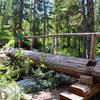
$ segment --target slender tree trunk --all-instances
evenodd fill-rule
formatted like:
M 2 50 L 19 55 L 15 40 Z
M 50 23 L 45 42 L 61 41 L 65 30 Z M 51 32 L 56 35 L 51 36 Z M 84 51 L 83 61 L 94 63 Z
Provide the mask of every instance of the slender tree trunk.
M 38 15 L 37 26 L 37 30 L 39 36 L 39 24 L 40 26 L 39 17 Z
M 71 43 L 70 41 L 70 37 L 67 37 L 67 47 L 70 47 Z M 70 33 L 70 30 L 68 28 L 68 33 Z M 69 25 L 66 26 L 69 28 Z
M 85 0 L 82 0 L 82 7 L 83 19 L 83 23 L 82 21 L 83 27 L 83 32 L 87 32 L 87 24 L 85 11 L 86 7 L 85 9 L 86 5 L 85 7 Z M 83 37 L 82 44 L 83 52 L 82 57 L 85 58 L 86 58 L 86 44 L 87 46 L 86 41 L 87 41 L 86 37 Z
M 67 37 L 67 47 L 70 47 L 71 44 L 70 37 Z M 67 26 L 69 29 L 69 26 L 67 22 Z M 70 33 L 70 30 L 68 29 L 68 33 Z
M 22 29 L 22 26 L 23 14 L 24 2 L 24 0 L 20 0 L 20 4 L 19 13 L 19 29 Z
M 87 40 L 84 36 L 83 38 L 82 44 L 83 50 L 83 52 L 82 57 L 85 58 L 86 58 L 86 40 Z
M 37 35 L 36 34 L 36 22 L 35 24 L 36 20 L 35 9 L 36 0 L 34 0 L 34 11 L 33 15 L 34 19 L 33 26 L 33 36 Z
M 46 33 L 46 4 L 45 6 L 46 1 L 44 0 L 44 21 L 43 30 L 44 36 Z M 45 38 L 43 38 L 43 50 L 45 53 Z
M 87 0 L 87 26 L 88 30 L 86 31 L 90 32 L 94 32 L 94 5 L 93 0 Z M 91 38 L 87 38 L 87 52 L 88 58 L 90 58 L 90 54 L 91 42 Z
M 46 32 L 48 36 L 49 32 L 49 17 L 48 15 L 47 22 L 46 28 L 47 26 L 47 32 Z
M 31 23 L 32 17 L 32 4 L 33 4 L 32 0 L 30 2 L 30 34 L 32 31 L 32 21 Z
M 2 6 L 2 1 L 0 4 L 0 16 L 2 16 L 2 8 L 1 10 Z M 2 22 L 0 22 L 1 23 L 0 28 L 1 31 L 2 29 Z
M 1 15 L 1 14 L 2 2 L 0 2 L 0 17 Z
M 58 17 L 56 15 L 56 34 L 60 33 L 59 32 L 59 28 L 58 21 Z M 58 41 L 58 37 L 56 37 L 56 55 L 58 52 L 58 44 L 59 46 Z
M 78 55 L 81 56 L 81 50 L 80 52 L 81 45 L 81 41 L 79 36 L 78 47 Z
M 6 9 L 6 2 L 3 6 L 3 10 L 4 12 L 2 16 L 1 29 L 2 32 L 4 29 L 4 25 L 6 14 L 5 15 Z
M 34 5 L 34 10 L 33 15 L 34 19 L 33 26 L 33 36 L 37 35 L 36 34 L 36 22 L 35 24 L 36 20 L 36 16 L 35 11 L 36 0 L 34 0 L 33 7 Z M 32 38 L 31 51 L 33 47 L 36 48 L 36 43 L 35 45 L 36 41 L 36 38 Z

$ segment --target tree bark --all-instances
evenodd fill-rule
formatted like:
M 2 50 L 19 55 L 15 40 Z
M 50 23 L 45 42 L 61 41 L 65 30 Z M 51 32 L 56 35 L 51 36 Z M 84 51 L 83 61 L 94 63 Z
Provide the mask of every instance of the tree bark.
M 43 32 L 45 36 L 46 33 L 46 1 L 44 0 L 44 21 L 43 25 L 44 23 L 43 28 Z M 43 39 L 43 50 L 45 53 L 45 37 Z
M 55 37 L 52 37 L 52 42 L 51 49 L 50 53 L 53 54 L 55 45 Z
M 2 2 L 0 2 L 0 15 L 1 17 L 1 13 L 2 9 L 1 11 L 2 6 Z
M 86 5 L 85 7 L 85 0 L 82 0 L 82 8 L 83 20 L 82 25 L 83 23 L 83 32 L 87 32 L 87 26 L 86 15 L 85 11 L 86 7 L 85 9 Z M 86 42 L 87 40 L 85 36 L 82 41 L 83 54 L 82 55 L 83 58 L 86 58 L 86 44 L 87 46 Z
M 35 11 L 36 7 L 35 9 L 36 4 L 36 0 L 35 0 L 31 2 L 35 2 L 33 4 L 34 9 L 32 10 L 34 10 L 33 15 L 34 19 L 33 24 L 33 36 L 37 35 L 36 34 L 36 22 L 35 24 L 36 20 L 36 12 Z M 35 45 L 36 41 L 36 38 L 32 38 L 31 50 L 34 48 L 32 47 L 36 48 L 36 43 Z
M 94 5 L 93 0 L 87 0 L 87 32 L 94 32 Z M 87 52 L 88 58 L 90 58 L 90 54 L 91 44 L 91 38 L 87 38 Z
M 59 32 L 59 28 L 58 21 L 58 16 L 56 16 L 56 34 L 60 33 Z M 58 52 L 58 44 L 59 46 L 58 41 L 58 37 L 56 37 L 56 55 Z
M 31 23 L 32 19 L 32 4 L 33 4 L 32 0 L 30 2 L 30 34 L 32 31 L 32 21 Z
M 20 0 L 20 4 L 19 13 L 19 29 L 22 29 L 22 25 L 23 15 L 24 4 L 24 0 Z
M 41 52 L 30 51 L 26 50 L 22 50 L 20 51 L 22 56 L 27 57 L 28 57 L 34 61 L 34 64 L 38 65 L 43 64 L 45 64 L 48 68 L 56 71 L 65 73 L 69 75 L 71 75 L 75 77 L 80 77 L 80 75 L 84 74 L 93 76 L 97 83 L 99 81 L 100 83 L 100 62 L 97 63 L 95 67 L 86 66 L 88 62 L 88 59 L 76 58 L 72 57 L 62 56 L 50 54 L 45 53 Z M 8 56 L 15 56 L 17 52 L 18 49 L 11 48 L 7 53 L 8 54 L 10 55 Z M 46 59 L 44 59 L 42 61 L 42 57 Z
M 86 40 L 87 40 L 85 36 L 82 41 L 83 52 L 82 57 L 85 58 L 86 58 Z
M 81 50 L 80 52 L 81 44 L 81 39 L 79 37 L 78 46 L 78 55 L 81 56 Z

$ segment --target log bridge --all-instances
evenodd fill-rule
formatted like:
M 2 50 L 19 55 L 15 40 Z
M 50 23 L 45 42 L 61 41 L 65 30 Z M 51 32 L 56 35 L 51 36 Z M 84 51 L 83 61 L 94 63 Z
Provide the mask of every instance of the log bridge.
M 66 87 L 66 91 L 60 94 L 60 100 L 88 100 L 98 92 L 100 91 L 100 62 L 95 60 L 96 52 L 96 37 L 100 37 L 100 33 L 62 33 L 64 34 L 59 34 L 47 35 L 35 36 L 23 37 L 25 38 L 29 38 L 33 39 L 38 38 L 53 37 L 53 39 L 57 37 L 64 37 L 73 36 L 90 37 L 91 39 L 91 46 L 90 59 L 77 58 L 73 57 L 62 56 L 58 55 L 50 54 L 42 52 L 38 52 L 27 50 L 22 50 L 20 51 L 22 56 L 28 57 L 33 60 L 36 65 L 42 64 L 41 63 L 46 65 L 49 69 L 52 69 L 56 71 L 65 73 L 72 76 L 77 77 L 79 78 L 79 82 L 76 83 L 72 85 L 67 88 Z M 7 52 L 8 55 L 10 56 L 14 56 L 16 53 L 18 49 L 12 48 L 10 48 Z M 46 60 L 41 60 L 42 57 L 46 58 L 44 59 Z M 91 63 L 89 66 L 88 63 Z M 32 49 L 32 44 L 31 47 Z

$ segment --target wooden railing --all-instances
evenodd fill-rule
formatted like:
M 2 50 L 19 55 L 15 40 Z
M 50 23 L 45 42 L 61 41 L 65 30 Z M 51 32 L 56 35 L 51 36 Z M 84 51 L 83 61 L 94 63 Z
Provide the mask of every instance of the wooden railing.
M 95 60 L 96 52 L 96 37 L 100 37 L 100 33 L 59 33 L 61 34 L 56 34 L 46 35 L 32 36 L 28 36 L 24 37 L 24 39 L 27 38 L 31 38 L 33 40 L 36 38 L 43 38 L 52 37 L 52 41 L 54 41 L 56 37 L 67 37 L 74 36 L 87 37 L 91 37 L 91 47 L 90 58 L 91 60 Z M 52 42 L 52 47 L 54 44 L 53 43 L 55 42 Z M 31 47 L 31 49 L 33 45 L 32 43 Z M 51 49 L 51 51 L 52 51 L 52 50 Z

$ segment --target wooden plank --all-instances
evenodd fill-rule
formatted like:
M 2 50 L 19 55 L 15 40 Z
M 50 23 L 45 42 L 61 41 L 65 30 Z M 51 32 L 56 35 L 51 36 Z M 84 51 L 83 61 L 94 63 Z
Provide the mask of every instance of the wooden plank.
M 77 95 L 68 91 L 66 91 L 60 94 L 60 100 L 83 100 L 83 97 Z
M 93 77 L 91 76 L 84 75 L 80 75 L 80 83 L 87 85 L 92 85 L 93 83 Z
M 90 86 L 78 83 L 74 83 L 76 84 L 70 85 L 67 89 L 67 91 L 71 92 L 80 96 L 85 97 L 87 94 L 88 96 L 91 90 L 91 87 Z
M 97 36 L 95 37 L 100 37 L 100 32 L 96 32 L 93 34 Z
M 89 86 L 90 85 L 85 85 L 77 83 L 76 83 L 72 85 L 67 88 L 67 91 L 64 92 L 60 94 L 60 100 L 90 100 L 91 98 L 92 97 L 97 93 L 100 91 L 100 83 L 98 84 L 93 84 Z

